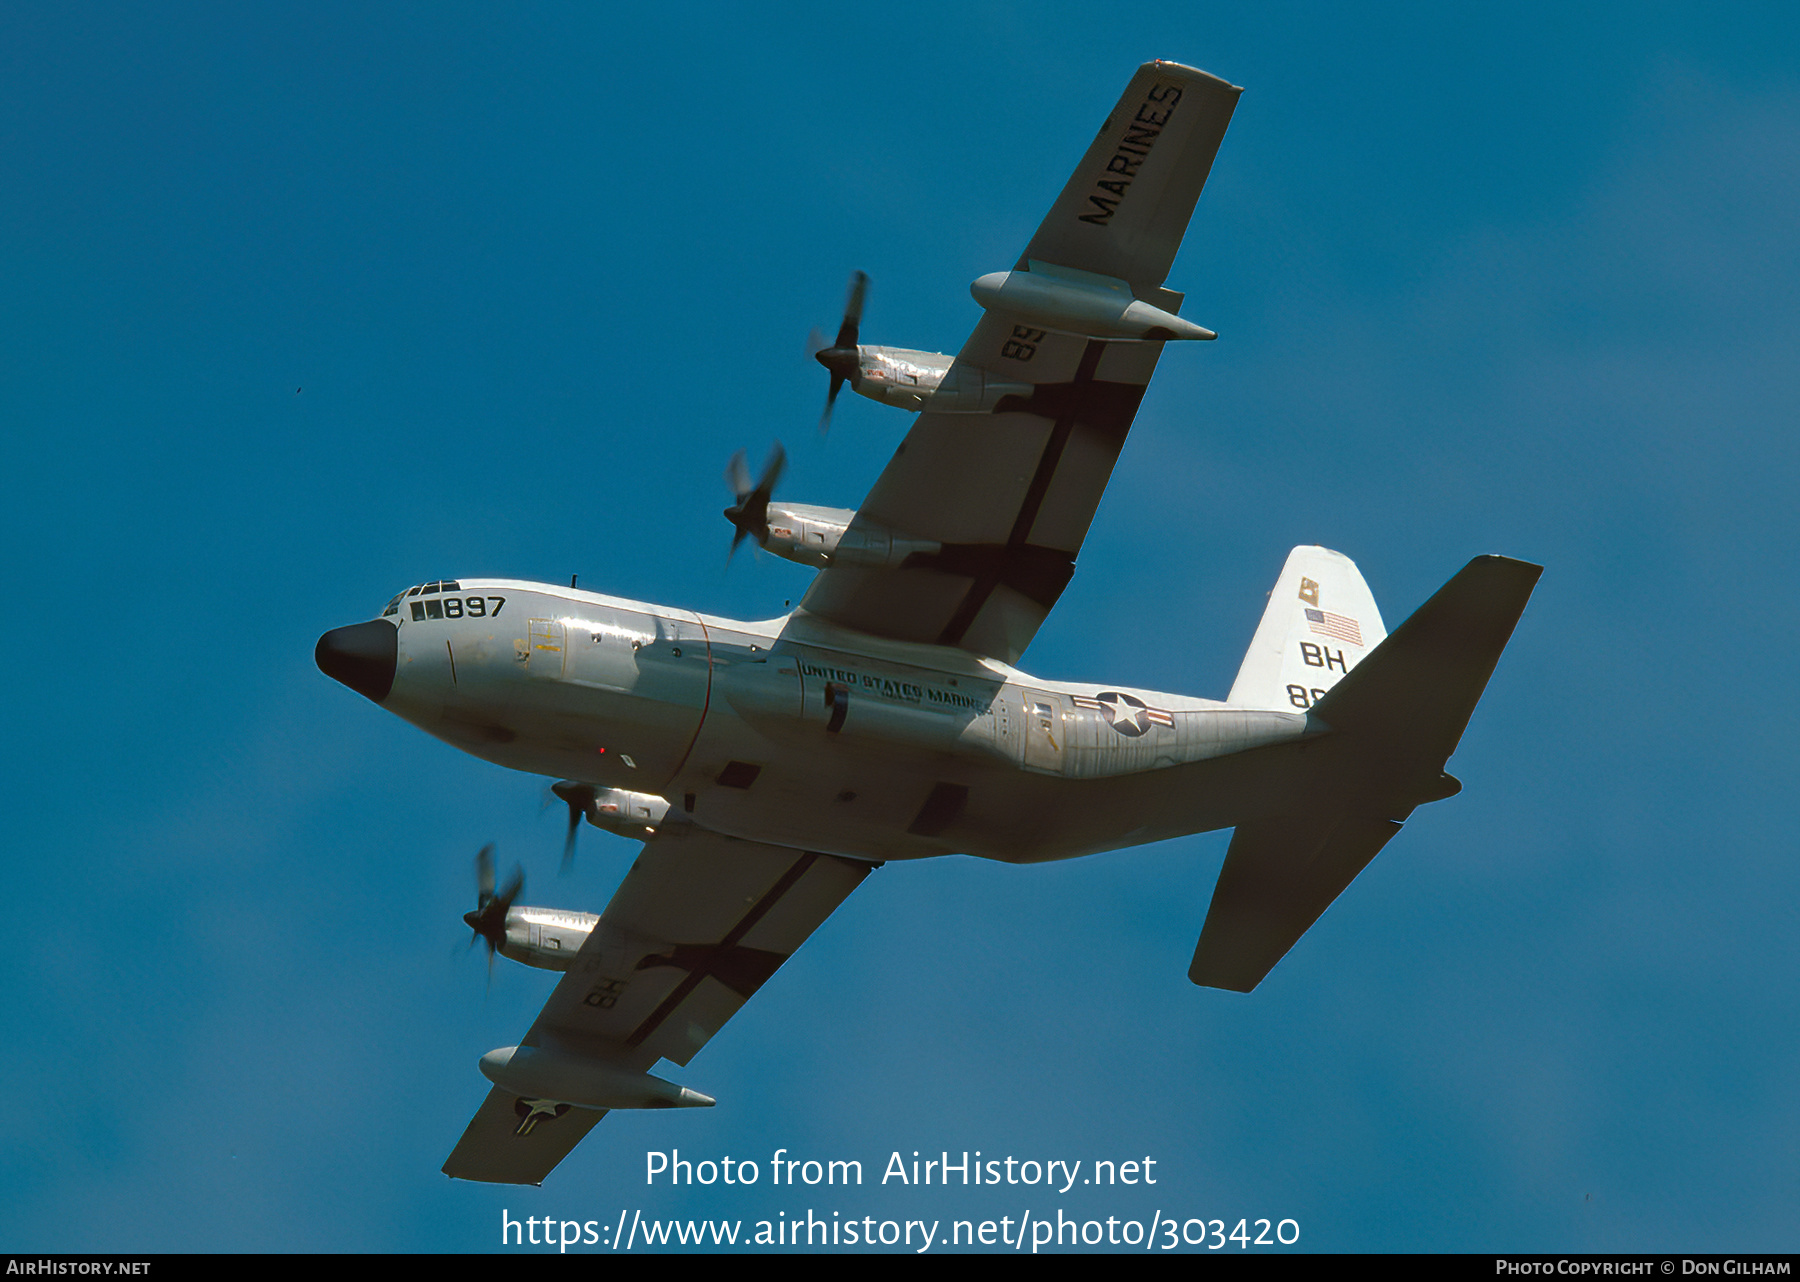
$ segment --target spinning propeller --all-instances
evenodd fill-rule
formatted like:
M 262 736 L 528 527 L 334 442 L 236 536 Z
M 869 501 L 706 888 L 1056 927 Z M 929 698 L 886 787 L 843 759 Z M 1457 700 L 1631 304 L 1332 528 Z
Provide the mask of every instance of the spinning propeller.
M 831 375 L 828 395 L 820 422 L 820 433 L 827 431 L 837 396 L 846 380 L 853 382 L 859 377 L 860 359 L 858 348 L 858 334 L 868 282 L 867 274 L 857 270 L 851 277 L 844 316 L 835 340 L 826 346 L 823 334 L 815 329 L 812 336 L 813 356 Z
M 767 512 L 773 489 L 785 466 L 785 451 L 777 441 L 759 480 L 752 484 L 741 449 L 732 457 L 725 473 L 726 480 L 737 499 L 736 505 L 724 510 L 724 516 L 736 527 L 727 562 L 746 536 L 755 538 L 759 545 L 766 541 L 769 531 Z
M 572 866 L 577 835 L 582 819 L 594 808 L 597 798 L 596 789 L 590 785 L 574 781 L 565 780 L 552 785 L 549 791 L 564 802 L 568 808 L 568 823 L 560 872 L 566 875 Z
M 478 901 L 476 910 L 464 914 L 464 920 L 474 932 L 470 942 L 471 948 L 478 937 L 487 943 L 490 983 L 494 955 L 505 939 L 507 913 L 524 886 L 523 869 L 516 866 L 513 875 L 502 892 L 495 893 L 494 857 L 495 846 L 489 842 L 476 856 Z

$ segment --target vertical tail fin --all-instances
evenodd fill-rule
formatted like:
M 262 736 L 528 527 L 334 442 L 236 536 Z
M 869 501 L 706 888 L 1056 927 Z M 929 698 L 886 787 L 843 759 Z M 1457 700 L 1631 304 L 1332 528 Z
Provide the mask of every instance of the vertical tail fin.
M 1305 711 L 1320 699 L 1387 635 L 1371 593 L 1354 563 L 1342 554 L 1317 546 L 1299 546 L 1290 552 L 1227 700 L 1237 706 L 1290 711 Z

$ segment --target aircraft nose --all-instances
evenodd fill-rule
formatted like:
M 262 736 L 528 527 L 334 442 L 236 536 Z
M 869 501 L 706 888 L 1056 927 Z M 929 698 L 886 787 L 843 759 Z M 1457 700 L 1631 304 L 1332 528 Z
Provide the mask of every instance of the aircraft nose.
M 397 628 L 384 620 L 377 619 L 330 630 L 321 636 L 315 650 L 316 665 L 327 675 L 379 704 L 387 697 L 391 690 L 397 666 Z

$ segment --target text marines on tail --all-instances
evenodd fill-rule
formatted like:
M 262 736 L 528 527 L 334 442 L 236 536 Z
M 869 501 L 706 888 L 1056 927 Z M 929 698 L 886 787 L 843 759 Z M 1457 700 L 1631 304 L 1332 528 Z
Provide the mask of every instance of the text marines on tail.
M 756 482 L 733 460 L 733 536 L 819 570 L 798 608 L 784 618 L 745 623 L 553 585 L 494 579 L 437 580 L 400 592 L 375 619 L 326 632 L 315 650 L 322 671 L 447 743 L 505 767 L 555 777 L 574 832 L 582 820 L 644 842 L 635 862 L 600 915 L 518 906 L 521 878 L 496 891 L 491 855 L 483 851 L 470 927 L 501 955 L 563 975 L 523 1040 L 480 1057 L 492 1088 L 443 1168 L 452 1177 L 538 1184 L 609 1109 L 712 1106 L 712 1097 L 651 1074 L 662 1060 L 683 1067 L 880 862 L 959 853 L 1019 863 L 1063 859 L 1212 829 L 1236 829 L 1188 973 L 1196 984 L 1250 992 L 1420 805 L 1460 790 L 1445 768 L 1541 571 L 1497 555 L 1474 559 L 1390 635 L 1355 564 L 1322 546 L 1292 550 L 1226 699 L 1036 679 L 1015 666 L 1063 590 L 1164 344 L 1215 337 L 1178 314 L 1184 298 L 1163 285 L 1241 92 L 1217 77 L 1170 62 L 1141 66 L 1015 266 L 973 282 L 984 315 L 955 356 L 859 344 L 866 279 L 856 276 L 836 340 L 814 340 L 831 378 L 826 412 L 842 387 L 919 414 L 858 510 L 775 502 L 780 449 Z

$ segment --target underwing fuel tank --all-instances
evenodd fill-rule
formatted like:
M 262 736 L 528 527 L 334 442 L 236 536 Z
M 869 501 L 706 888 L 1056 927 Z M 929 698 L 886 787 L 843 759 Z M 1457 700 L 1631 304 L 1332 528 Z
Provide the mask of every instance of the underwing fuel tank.
M 1098 338 L 1146 340 L 1212 340 L 1217 333 L 1177 317 L 1173 312 L 1136 298 L 1124 280 L 1032 260 L 1026 270 L 990 273 L 971 283 L 971 294 L 982 307 L 1018 316 L 1052 330 Z M 1181 295 L 1159 290 L 1176 307 Z
M 490 1051 L 479 1060 L 482 1073 L 501 1088 L 528 1100 L 547 1100 L 595 1110 L 688 1107 L 712 1107 L 717 1101 L 712 1097 L 632 1069 L 546 1047 L 511 1046 Z

